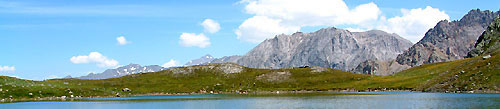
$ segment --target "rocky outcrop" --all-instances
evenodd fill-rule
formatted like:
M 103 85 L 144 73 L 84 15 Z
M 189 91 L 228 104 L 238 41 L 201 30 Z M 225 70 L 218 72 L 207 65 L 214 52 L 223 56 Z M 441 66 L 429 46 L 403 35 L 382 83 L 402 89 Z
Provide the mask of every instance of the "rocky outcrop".
M 167 69 L 157 65 L 144 66 L 144 67 L 138 64 L 130 64 L 125 66 L 124 66 L 116 68 L 117 69 L 108 69 L 101 73 L 96 73 L 98 74 L 91 73 L 86 76 L 78 77 L 76 78 L 83 79 L 101 79 L 114 78 L 128 75 L 138 73 L 156 72 Z
M 482 34 L 478 39 L 476 43 L 474 48 L 468 53 L 468 57 L 473 57 L 488 54 L 494 53 L 500 51 L 500 16 L 497 16 L 494 20 Z
M 383 76 L 394 74 L 405 69 L 411 68 L 409 67 L 411 66 L 398 64 L 395 60 L 387 61 L 383 61 L 367 60 L 367 61 L 360 63 L 358 66 L 350 71 L 359 74 L 380 75 Z
M 244 69 L 244 67 L 243 66 L 232 63 L 216 63 L 216 64 L 198 65 L 182 67 L 177 67 L 171 68 L 167 71 L 174 73 L 172 74 L 189 74 L 194 72 L 198 70 L 210 71 L 214 71 L 219 72 L 226 74 L 239 73 L 243 71 Z
M 396 60 L 399 64 L 413 66 L 418 66 L 423 64 L 439 62 L 443 62 L 461 59 L 467 55 L 469 51 L 473 48 L 476 41 L 480 35 L 497 15 L 499 14 L 499 12 L 483 11 L 476 9 L 471 11 L 458 21 L 454 21 L 450 22 L 446 20 L 439 22 L 434 28 L 430 29 L 420 41 L 414 45 L 407 51 L 402 54 L 398 55 Z
M 237 64 L 254 68 L 279 68 L 286 67 L 311 66 L 317 66 L 334 68 L 339 69 L 344 71 L 348 71 L 357 66 L 358 64 L 367 60 L 381 60 L 386 61 L 394 59 L 398 54 L 402 53 L 409 48 L 412 44 L 411 42 L 395 34 L 391 34 L 377 30 L 362 32 L 352 32 L 345 30 L 332 27 L 318 30 L 317 32 L 307 33 L 298 32 L 291 35 L 278 35 L 274 38 L 265 40 L 249 52 L 237 60 Z

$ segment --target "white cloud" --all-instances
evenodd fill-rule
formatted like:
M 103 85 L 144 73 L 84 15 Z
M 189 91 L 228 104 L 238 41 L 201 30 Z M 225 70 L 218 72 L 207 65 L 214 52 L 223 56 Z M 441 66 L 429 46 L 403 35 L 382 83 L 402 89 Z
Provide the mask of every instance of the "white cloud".
M 283 33 L 287 34 L 291 33 L 296 32 L 301 28 L 297 26 L 284 26 L 280 25 L 281 20 L 271 19 L 265 16 L 255 16 L 251 18 L 250 18 L 243 22 L 235 32 L 237 34 L 237 38 L 241 40 L 247 41 L 255 43 L 261 42 L 263 40 L 267 38 L 273 37 L 278 34 Z
M 113 67 L 117 66 L 119 62 L 113 59 L 109 59 L 98 52 L 92 52 L 87 56 L 74 56 L 69 60 L 73 63 L 76 64 L 80 64 L 95 63 L 100 67 Z
M 180 37 L 180 39 L 179 43 L 183 46 L 189 47 L 194 46 L 201 48 L 204 48 L 210 45 L 210 39 L 203 34 L 202 33 L 197 35 L 198 34 L 192 33 L 182 33 Z
M 0 72 L 3 71 L 7 72 L 10 71 L 15 71 L 15 67 L 13 66 L 0 66 Z
M 117 37 L 116 39 L 119 45 L 123 45 L 131 43 L 130 42 L 126 40 L 127 39 L 123 36 L 119 36 L 121 37 Z
M 351 32 L 363 32 L 368 30 L 357 28 L 343 28 Z
M 391 18 L 387 20 L 382 20 L 384 24 L 380 25 L 376 28 L 384 31 L 396 33 L 401 36 L 413 42 L 416 42 L 420 40 L 430 28 L 434 27 L 440 20 L 449 19 L 449 16 L 443 11 L 438 10 L 440 9 L 429 7 L 431 6 L 428 6 L 424 9 L 420 8 L 408 10 L 409 9 L 400 9 L 404 16 L 398 16 Z
M 331 25 L 354 24 L 358 24 L 376 21 L 381 12 L 379 8 L 373 3 L 369 3 L 360 5 L 351 10 L 347 6 L 344 1 L 340 0 L 266 0 L 245 0 L 240 3 L 246 3 L 245 9 L 247 13 L 256 15 L 243 22 L 235 32 L 237 35 L 238 39 L 256 43 L 266 39 L 267 38 L 271 38 L 278 34 L 287 34 L 298 31 L 304 26 L 318 26 Z
M 211 33 L 215 33 L 219 31 L 220 29 L 220 24 L 217 22 L 211 19 L 206 19 L 200 24 L 204 27 L 204 31 Z
M 381 16 L 382 12 L 376 4 L 372 2 L 359 5 L 353 8 L 348 7 L 343 0 L 243 0 L 239 3 L 245 4 L 245 13 L 256 15 L 245 20 L 235 31 L 238 39 L 249 42 L 258 43 L 267 38 L 271 38 L 278 34 L 289 34 L 293 32 L 300 31 L 301 27 L 308 26 L 330 26 L 347 25 L 349 30 L 360 31 L 375 29 L 379 29 L 396 33 L 406 38 L 410 38 L 417 36 L 422 37 L 426 30 L 433 26 L 440 20 L 449 19 L 448 15 L 438 9 L 430 7 L 423 9 L 415 9 L 402 11 L 403 15 L 402 17 L 396 17 L 387 19 L 383 16 Z
M 171 59 L 171 60 L 163 64 L 162 67 L 167 68 L 171 67 L 180 66 L 180 62 L 179 62 L 175 60 Z

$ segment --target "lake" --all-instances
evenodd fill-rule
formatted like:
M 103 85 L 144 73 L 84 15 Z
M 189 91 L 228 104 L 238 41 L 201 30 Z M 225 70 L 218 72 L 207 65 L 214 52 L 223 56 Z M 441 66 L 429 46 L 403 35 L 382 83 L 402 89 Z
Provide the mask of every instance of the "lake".
M 339 109 L 346 108 L 365 108 L 367 109 L 380 108 L 384 109 L 389 108 L 436 108 L 440 109 L 459 108 L 500 108 L 500 94 L 485 94 L 429 93 L 407 92 L 354 92 L 352 93 L 320 93 L 298 94 L 283 94 L 261 95 L 235 95 L 231 94 L 199 95 L 173 95 L 151 96 L 123 97 L 92 98 L 61 101 L 48 101 L 26 102 L 6 103 L 0 104 L 0 108 L 5 109 L 95 109 L 135 109 L 180 108 L 200 109 L 201 108 L 219 109 L 258 108 L 268 108 L 272 109 L 283 108 L 335 108 Z

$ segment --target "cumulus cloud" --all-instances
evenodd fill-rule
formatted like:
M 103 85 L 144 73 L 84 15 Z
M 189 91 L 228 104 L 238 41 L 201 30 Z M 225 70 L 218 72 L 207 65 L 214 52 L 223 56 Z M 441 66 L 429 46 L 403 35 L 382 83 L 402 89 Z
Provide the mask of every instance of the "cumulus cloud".
M 180 41 L 178 42 L 183 46 L 190 47 L 195 46 L 200 48 L 204 48 L 210 45 L 210 39 L 207 37 L 202 33 L 197 35 L 198 34 L 192 33 L 182 33 L 180 37 Z
M 246 13 L 252 14 L 256 15 L 244 21 L 235 32 L 238 38 L 242 40 L 256 43 L 266 39 L 267 38 L 271 38 L 278 34 L 288 34 L 299 31 L 301 27 L 308 26 L 340 25 L 347 24 L 358 24 L 376 21 L 378 18 L 381 12 L 377 5 L 373 3 L 362 4 L 350 10 L 343 0 L 265 0 L 245 0 L 240 2 L 246 4 L 245 9 Z
M 380 26 L 376 28 L 384 31 L 396 33 L 401 36 L 413 42 L 416 42 L 420 40 L 430 28 L 434 27 L 440 20 L 444 20 L 445 19 L 449 20 L 449 16 L 443 11 L 440 11 L 440 10 L 436 8 L 432 8 L 431 6 L 428 6 L 424 9 L 420 8 L 408 10 L 409 9 L 400 9 L 403 14 L 402 16 L 397 16 L 386 20 L 382 19 L 381 21 L 384 21 L 382 25 L 378 25 Z
M 163 64 L 162 67 L 167 68 L 171 67 L 180 66 L 180 62 L 179 62 L 175 60 L 171 59 L 171 60 Z
M 130 43 L 129 40 L 128 42 L 124 36 L 119 36 L 121 37 L 117 37 L 116 39 L 119 45 L 125 45 Z
M 255 43 L 261 42 L 264 39 L 272 37 L 277 34 L 283 33 L 287 34 L 299 31 L 301 27 L 297 26 L 284 26 L 279 24 L 283 21 L 282 20 L 276 19 L 272 19 L 265 16 L 255 16 L 253 17 L 248 19 L 243 22 L 235 32 L 237 35 L 238 39 Z
M 210 33 L 215 33 L 219 31 L 220 29 L 220 24 L 217 22 L 211 19 L 206 19 L 200 24 L 204 27 L 204 31 Z
M 15 71 L 15 67 L 13 66 L 0 66 L 0 72 L 4 71 L 7 72 L 11 71 Z
M 353 8 L 348 7 L 343 0 L 261 0 L 243 0 L 239 2 L 245 5 L 245 12 L 254 16 L 247 19 L 241 24 L 235 32 L 238 39 L 250 42 L 257 43 L 268 38 L 271 38 L 278 34 L 289 34 L 298 31 L 305 26 L 326 26 L 347 25 L 351 25 L 354 27 L 348 27 L 349 30 L 360 31 L 375 29 L 380 29 L 399 34 L 406 38 L 412 37 L 426 33 L 419 31 L 411 31 L 418 28 L 430 29 L 424 25 L 435 25 L 440 20 L 448 18 L 445 13 L 435 8 L 429 7 L 425 9 L 415 9 L 403 11 L 402 10 L 403 16 L 396 17 L 387 19 L 381 15 L 382 12 L 376 4 L 372 2 L 356 6 Z M 416 18 L 412 19 L 411 17 L 420 17 L 421 14 L 433 17 L 421 19 Z
M 84 64 L 93 63 L 97 64 L 100 67 L 115 67 L 117 66 L 119 62 L 113 59 L 109 59 L 101 54 L 102 53 L 96 52 L 92 52 L 88 55 L 78 56 L 73 56 L 70 60 L 72 63 L 77 64 Z

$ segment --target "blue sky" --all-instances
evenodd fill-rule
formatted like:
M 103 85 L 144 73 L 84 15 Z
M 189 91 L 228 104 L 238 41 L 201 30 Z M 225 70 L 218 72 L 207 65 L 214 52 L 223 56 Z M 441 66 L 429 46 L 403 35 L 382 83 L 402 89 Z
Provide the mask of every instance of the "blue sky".
M 272 37 L 272 34 L 288 33 L 298 31 L 311 32 L 320 28 L 333 26 L 341 28 L 348 28 L 353 31 L 361 31 L 373 29 L 386 29 L 390 32 L 400 32 L 402 37 L 419 36 L 422 32 L 414 33 L 403 30 L 390 29 L 399 26 L 427 30 L 431 23 L 444 19 L 458 20 L 470 10 L 477 8 L 498 11 L 500 6 L 500 1 L 486 0 L 472 2 L 464 0 L 416 0 L 412 1 L 392 0 L 348 0 L 337 2 L 327 9 L 335 10 L 344 3 L 350 11 L 338 11 L 344 13 L 363 16 L 370 14 L 369 12 L 356 12 L 354 8 L 361 5 L 368 4 L 366 10 L 378 9 L 378 14 L 372 15 L 373 19 L 359 19 L 359 22 L 349 20 L 344 22 L 340 20 L 344 14 L 339 14 L 328 12 L 318 12 L 318 15 L 328 14 L 334 16 L 305 19 L 299 19 L 303 13 L 315 13 L 316 6 L 309 6 L 311 10 L 305 11 L 275 11 L 274 5 L 285 6 L 283 1 L 268 3 L 264 0 L 260 1 L 248 0 L 243 1 L 233 0 L 196 0 L 174 1 L 156 0 L 146 1 L 124 0 L 89 0 L 79 1 L 57 0 L 0 0 L 0 75 L 11 76 L 27 79 L 40 80 L 57 77 L 63 77 L 67 75 L 78 76 L 86 75 L 91 72 L 99 73 L 107 69 L 131 63 L 146 65 L 162 65 L 174 59 L 179 65 L 209 53 L 215 57 L 235 55 L 243 55 L 257 45 L 259 41 Z M 423 26 L 409 27 L 404 24 L 390 23 L 400 17 L 400 21 L 412 21 L 407 19 L 401 9 L 406 9 L 408 16 L 414 15 L 418 16 L 419 11 L 437 14 L 435 18 L 427 20 Z M 207 19 L 211 19 L 221 26 L 219 30 L 213 33 L 206 30 L 202 24 Z M 97 59 L 72 61 L 71 57 L 86 56 L 92 52 L 97 52 L 103 56 Z M 191 38 L 191 46 L 181 43 L 180 36 L 184 33 L 192 33 Z M 202 40 L 206 46 L 195 45 L 201 40 L 195 41 L 201 34 L 209 40 Z M 120 35 L 124 37 L 128 43 L 121 45 L 117 40 Z M 102 66 L 102 62 L 111 62 L 116 61 L 116 65 Z M 252 8 L 247 6 L 273 6 L 270 8 Z M 310 2 L 326 2 L 321 0 L 313 0 Z M 314 22 L 310 20 L 318 20 L 322 22 Z M 367 26 L 364 22 L 372 22 Z M 270 24 L 260 22 L 270 21 Z M 360 16 L 352 16 L 357 19 Z M 262 30 L 261 27 L 269 30 Z M 244 22 L 249 22 L 247 26 Z

